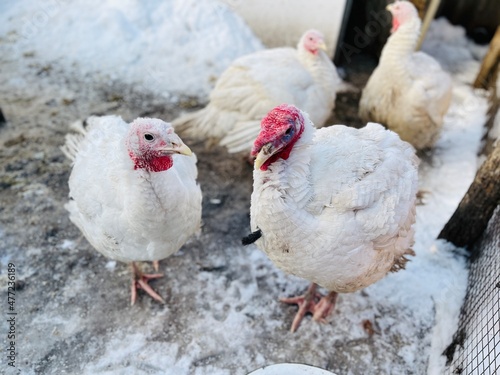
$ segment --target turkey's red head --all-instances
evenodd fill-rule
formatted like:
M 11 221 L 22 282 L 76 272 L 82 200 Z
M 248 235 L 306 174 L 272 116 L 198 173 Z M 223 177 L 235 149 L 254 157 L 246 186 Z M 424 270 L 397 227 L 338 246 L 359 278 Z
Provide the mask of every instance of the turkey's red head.
M 301 38 L 299 45 L 302 44 L 305 50 L 316 56 L 319 52 L 319 50 L 326 50 L 326 47 L 323 34 L 317 30 L 311 29 L 306 32 Z
M 268 166 L 280 158 L 287 160 L 294 145 L 300 137 L 304 130 L 304 118 L 300 110 L 293 105 L 283 104 L 271 110 L 261 121 L 261 130 L 254 143 L 251 153 L 252 156 L 256 156 L 255 164 L 255 168 L 259 168 L 262 170 L 267 170 Z
M 414 19 L 416 16 L 418 19 L 418 14 L 417 10 L 413 4 L 408 1 L 397 1 L 388 5 L 387 8 L 392 14 L 392 26 L 391 33 L 393 33 L 402 25 L 410 20 Z
M 186 155 L 192 155 L 191 151 L 175 133 L 171 125 L 159 119 L 143 118 L 138 118 L 131 123 L 126 143 L 130 157 L 134 163 L 134 169 L 144 169 L 150 172 L 159 172 L 167 170 L 173 166 L 172 154 L 176 153 Z

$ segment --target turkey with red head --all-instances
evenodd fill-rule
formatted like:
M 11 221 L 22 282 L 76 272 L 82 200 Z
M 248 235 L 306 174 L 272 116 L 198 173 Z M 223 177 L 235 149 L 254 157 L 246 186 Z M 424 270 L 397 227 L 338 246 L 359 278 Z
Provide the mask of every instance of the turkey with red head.
M 418 159 L 412 146 L 400 140 L 397 134 L 383 128 L 380 124 L 370 123 L 361 129 L 337 125 L 316 130 L 306 113 L 291 105 L 284 104 L 273 109 L 262 121 L 260 133 L 255 141 L 252 153 L 256 158 L 253 175 L 254 183 L 251 199 L 251 235 L 244 239 L 244 245 L 253 242 L 268 255 L 275 265 L 287 273 L 301 277 L 313 283 L 305 296 L 284 299 L 284 302 L 298 303 L 300 307 L 292 326 L 294 332 L 306 312 L 312 312 L 314 320 L 323 320 L 333 308 L 337 293 L 350 293 L 366 287 L 382 278 L 389 272 L 403 268 L 407 260 L 405 256 L 413 254 L 414 230 Z M 316 283 L 331 292 L 320 300 L 316 290 Z
M 138 118 L 128 125 L 119 116 L 89 117 L 86 130 L 80 124 L 77 128 L 81 134 L 68 134 L 62 150 L 74 162 L 69 180 L 70 200 L 64 207 L 70 212 L 70 219 L 80 230 L 94 248 L 108 258 L 132 264 L 133 274 L 131 303 L 135 303 L 137 287 L 143 289 L 155 299 L 162 302 L 162 298 L 149 286 L 148 280 L 163 276 L 159 274 L 142 274 L 135 261 L 158 261 L 175 253 L 200 226 L 202 193 L 196 180 L 197 176 L 196 158 L 175 132 L 171 125 L 158 119 Z

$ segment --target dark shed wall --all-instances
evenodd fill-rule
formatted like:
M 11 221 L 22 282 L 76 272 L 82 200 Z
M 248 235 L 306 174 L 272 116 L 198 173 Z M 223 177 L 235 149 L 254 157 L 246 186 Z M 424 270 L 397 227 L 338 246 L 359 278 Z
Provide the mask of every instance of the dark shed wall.
M 500 25 L 500 0 L 442 0 L 438 13 L 438 16 L 446 16 L 452 23 L 461 25 L 465 27 L 469 33 L 475 33 L 479 27 L 485 28 L 490 37 L 494 34 L 497 26 Z
M 382 24 L 378 33 L 367 33 L 365 29 L 370 22 L 380 23 L 380 18 L 384 13 L 386 17 L 390 17 L 385 9 L 387 4 L 394 0 L 349 0 L 349 11 L 344 20 L 344 31 L 338 45 L 357 46 L 361 45 L 363 52 L 378 57 L 384 45 L 389 34 L 390 22 Z M 465 26 L 468 34 L 478 43 L 489 43 L 500 23 L 500 0 L 442 0 L 439 8 L 436 17 L 447 17 L 453 24 Z M 420 9 L 424 8 L 431 1 L 427 0 L 411 0 Z M 343 52 L 339 47 L 335 60 L 336 63 L 344 63 Z

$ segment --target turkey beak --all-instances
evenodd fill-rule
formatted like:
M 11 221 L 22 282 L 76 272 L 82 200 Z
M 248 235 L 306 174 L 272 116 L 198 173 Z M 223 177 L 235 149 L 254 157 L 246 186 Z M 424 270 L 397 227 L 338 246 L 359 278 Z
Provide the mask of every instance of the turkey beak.
M 187 156 L 191 156 L 193 154 L 189 147 L 187 146 L 183 143 L 179 144 L 181 145 L 173 145 L 172 150 L 176 153 Z
M 254 168 L 256 169 L 260 169 L 260 168 L 270 156 L 272 156 L 274 152 L 274 148 L 272 142 L 265 144 L 258 153 L 254 162 Z
M 182 141 L 176 134 L 173 134 L 169 136 L 169 145 L 166 146 L 160 149 L 163 153 L 168 154 L 175 153 L 183 155 L 190 156 L 192 155 L 192 152 L 189 147 L 185 145 Z
M 393 4 L 389 4 L 386 6 L 386 10 L 392 13 L 392 10 Z
M 318 44 L 318 48 L 326 52 L 327 48 L 325 42 L 323 41 Z

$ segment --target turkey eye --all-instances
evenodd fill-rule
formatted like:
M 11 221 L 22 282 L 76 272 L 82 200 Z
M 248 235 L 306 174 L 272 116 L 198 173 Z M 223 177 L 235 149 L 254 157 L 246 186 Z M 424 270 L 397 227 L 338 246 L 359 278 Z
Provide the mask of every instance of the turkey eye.
M 154 140 L 154 136 L 151 134 L 148 133 L 144 134 L 144 139 L 148 141 L 150 141 Z
M 290 135 L 292 132 L 292 128 L 288 128 L 285 133 L 285 135 Z

